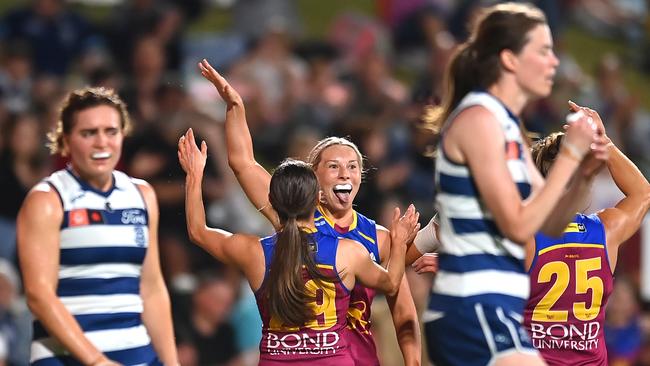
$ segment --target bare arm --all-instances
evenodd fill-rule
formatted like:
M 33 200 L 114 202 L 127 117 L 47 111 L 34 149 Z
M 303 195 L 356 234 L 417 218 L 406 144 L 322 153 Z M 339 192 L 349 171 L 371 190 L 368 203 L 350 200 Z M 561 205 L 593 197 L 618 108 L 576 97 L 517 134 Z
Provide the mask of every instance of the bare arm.
M 65 307 L 56 294 L 60 256 L 59 229 L 63 219 L 63 211 L 58 195 L 46 184 L 42 183 L 38 185 L 29 193 L 22 206 L 17 218 L 17 231 L 19 260 L 24 282 L 27 304 L 34 315 L 44 326 L 50 334 L 54 337 L 78 360 L 85 365 L 116 365 L 104 356 L 86 337 L 76 320 Z
M 606 209 L 598 213 L 605 227 L 606 239 L 610 260 L 613 265 L 616 263 L 618 247 L 638 230 L 644 217 L 650 207 L 650 186 L 641 172 L 615 145 L 611 144 L 611 156 L 607 166 L 616 185 L 626 197 L 617 203 L 615 207 Z
M 541 228 L 561 197 L 582 156 L 573 157 L 574 152 L 562 149 L 549 174 L 545 186 L 523 201 L 511 177 L 506 164 L 505 152 L 503 148 L 505 141 L 499 125 L 492 113 L 482 107 L 470 107 L 461 113 L 451 126 L 443 143 L 447 152 L 458 161 L 465 163 L 469 166 L 480 193 L 491 213 L 500 231 L 511 240 L 522 245 Z M 594 132 L 584 118 L 572 124 L 567 133 L 567 137 L 579 152 L 586 154 L 593 139 Z
M 224 230 L 208 228 L 206 221 L 205 212 L 202 196 L 202 179 L 207 157 L 207 145 L 204 140 L 201 144 L 201 150 L 196 146 L 195 138 L 191 128 L 179 139 L 178 148 L 178 157 L 181 165 L 186 174 L 185 195 L 186 221 L 188 233 L 191 241 L 200 246 L 207 251 L 213 256 L 223 262 L 228 264 L 233 263 L 231 252 L 228 248 L 233 245 L 230 242 L 234 240 L 233 234 Z
M 419 215 L 412 204 L 401 218 L 399 208 L 395 208 L 393 218 L 393 225 L 394 229 L 390 236 L 396 245 L 391 246 L 390 256 L 387 267 L 385 269 L 372 260 L 365 248 L 350 240 L 344 240 L 345 251 L 353 257 L 353 261 L 347 267 L 364 286 L 380 290 L 388 295 L 395 295 L 400 287 L 404 272 L 404 259 L 407 247 L 407 243 L 411 240 L 418 228 L 417 219 Z
M 212 82 L 216 89 L 227 104 L 225 130 L 229 165 L 246 195 L 253 204 L 273 225 L 277 230 L 280 226 L 278 216 L 269 203 L 268 198 L 271 175 L 256 161 L 254 157 L 252 140 L 246 120 L 244 104 L 241 97 L 217 71 L 209 64 L 207 60 L 203 60 L 199 65 L 203 77 Z
M 396 294 L 392 295 L 387 294 L 386 298 L 390 309 L 396 333 L 397 340 L 404 359 L 405 365 L 420 365 L 421 361 L 421 336 L 417 314 L 417 310 L 415 306 L 408 282 L 405 276 L 402 276 L 399 289 Z M 384 227 L 378 227 L 377 232 L 379 242 L 384 252 L 389 248 L 392 254 L 394 246 L 399 244 L 394 237 L 393 231 L 396 226 L 393 223 L 390 234 Z M 394 259 L 391 254 L 391 258 L 383 260 L 383 264 L 398 263 L 402 266 L 402 262 L 395 262 L 399 259 Z M 415 245 L 411 245 L 408 250 L 410 252 Z M 412 242 L 414 238 L 410 238 L 407 242 Z M 417 227 L 419 230 L 419 223 Z
M 143 322 L 152 340 L 153 345 L 162 362 L 166 365 L 174 365 L 178 364 L 171 313 L 171 306 L 168 292 L 164 282 L 160 266 L 158 244 L 158 232 L 159 212 L 155 192 L 149 184 L 139 184 L 138 186 L 145 200 L 149 219 L 149 244 L 142 268 L 140 287 L 141 296 L 143 300 L 143 311 L 142 316 Z

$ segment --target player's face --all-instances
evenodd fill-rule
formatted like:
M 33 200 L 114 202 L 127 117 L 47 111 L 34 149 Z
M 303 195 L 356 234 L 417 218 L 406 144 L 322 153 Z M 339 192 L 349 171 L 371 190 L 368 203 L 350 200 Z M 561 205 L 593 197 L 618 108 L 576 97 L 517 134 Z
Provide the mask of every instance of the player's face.
M 82 178 L 98 189 L 107 189 L 112 182 L 112 172 L 119 161 L 124 136 L 121 126 L 120 115 L 116 108 L 106 105 L 101 105 L 79 111 L 75 114 L 73 127 L 70 133 L 64 136 L 64 149 L 69 155 L 74 171 Z
M 559 62 L 553 51 L 553 43 L 550 28 L 546 25 L 538 25 L 527 33 L 528 41 L 521 51 L 517 56 L 519 62 L 516 71 L 517 80 L 524 91 L 532 98 L 546 97 L 550 94 L 553 85 L 555 73 Z
M 331 211 L 342 211 L 352 209 L 352 205 L 354 198 L 358 192 L 361 180 L 361 167 L 359 159 L 354 149 L 348 146 L 342 145 L 333 145 L 323 150 L 321 154 L 321 159 L 317 167 L 316 172 L 321 190 L 321 202 Z

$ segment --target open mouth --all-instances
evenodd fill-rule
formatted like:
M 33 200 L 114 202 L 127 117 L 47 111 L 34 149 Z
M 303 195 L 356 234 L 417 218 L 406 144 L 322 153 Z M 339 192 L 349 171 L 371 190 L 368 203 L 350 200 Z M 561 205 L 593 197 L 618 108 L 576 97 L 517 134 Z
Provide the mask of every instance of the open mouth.
M 109 152 L 96 152 L 91 155 L 91 158 L 94 160 L 104 160 L 109 158 L 113 155 Z
M 338 184 L 334 186 L 333 191 L 334 193 L 342 203 L 348 203 L 350 199 L 350 195 L 352 191 L 352 185 L 348 183 L 349 184 Z

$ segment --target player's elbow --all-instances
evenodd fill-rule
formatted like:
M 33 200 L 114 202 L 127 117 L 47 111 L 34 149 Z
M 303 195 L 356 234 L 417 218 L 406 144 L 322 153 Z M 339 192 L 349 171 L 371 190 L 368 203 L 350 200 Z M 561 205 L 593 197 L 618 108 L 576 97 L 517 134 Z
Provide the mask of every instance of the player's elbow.
M 385 289 L 384 293 L 386 294 L 384 295 L 391 297 L 396 296 L 399 290 L 401 283 L 401 278 L 390 278 L 388 285 Z
M 520 225 L 510 225 L 504 230 L 502 230 L 504 236 L 508 239 L 517 244 L 524 245 L 534 234 L 524 227 Z
M 30 311 L 34 314 L 36 318 L 39 318 L 45 308 L 51 306 L 52 297 L 56 296 L 52 291 L 42 288 L 39 286 L 27 285 L 26 283 L 25 290 L 25 297 L 26 303 Z
M 204 239 L 205 225 L 201 226 L 202 225 L 188 225 L 188 234 L 190 241 L 200 246 L 203 244 Z
M 645 206 L 645 211 L 649 211 L 648 210 L 650 207 L 650 184 L 647 184 L 646 182 L 645 188 L 642 195 L 642 204 L 644 208 Z

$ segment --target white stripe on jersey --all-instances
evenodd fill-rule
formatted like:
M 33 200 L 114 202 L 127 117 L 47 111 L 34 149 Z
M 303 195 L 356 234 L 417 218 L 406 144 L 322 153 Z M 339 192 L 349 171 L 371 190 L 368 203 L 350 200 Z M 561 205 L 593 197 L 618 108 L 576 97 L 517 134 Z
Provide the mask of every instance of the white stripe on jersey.
M 136 242 L 136 225 L 89 225 L 77 227 L 70 227 L 61 231 L 60 238 L 60 245 L 61 249 L 89 248 L 112 247 L 140 247 Z M 144 235 L 144 243 L 148 243 L 149 229 L 140 230 L 139 235 Z
M 105 352 L 115 351 L 140 347 L 148 345 L 151 341 L 144 326 L 139 326 L 130 328 L 103 330 L 99 331 L 85 332 L 84 334 L 95 347 Z M 31 345 L 31 355 L 30 362 L 34 362 L 38 360 L 68 353 L 58 341 L 51 337 L 33 341 Z
M 471 233 L 460 235 L 453 233 L 450 224 L 443 225 L 444 215 L 440 213 L 439 239 L 441 243 L 442 252 L 452 255 L 458 256 L 480 254 L 503 255 L 507 253 L 511 256 L 520 260 L 523 260 L 525 252 L 523 247 L 504 238 L 497 238 L 485 232 L 477 233 Z M 444 245 L 444 243 L 454 243 L 451 245 Z
M 480 270 L 463 273 L 461 274 L 439 270 L 436 276 L 433 287 L 433 291 L 438 294 L 459 297 L 467 297 L 486 294 L 499 294 L 512 296 L 527 300 L 529 293 L 529 279 L 527 274 L 514 272 L 494 270 Z
M 59 279 L 78 278 L 100 278 L 105 279 L 123 277 L 139 277 L 141 273 L 141 265 L 124 263 L 102 263 L 104 264 L 82 265 L 59 266 Z
M 112 313 L 118 313 L 129 312 L 140 313 L 144 310 L 142 300 L 139 295 L 133 294 L 119 294 L 117 295 L 98 295 L 72 296 L 60 297 L 60 299 L 70 313 L 74 315 Z
M 492 215 L 488 212 L 482 213 L 479 201 L 473 197 L 460 195 L 455 195 L 442 192 L 438 192 L 438 199 L 448 202 L 444 207 L 446 211 L 446 217 L 452 218 L 469 219 L 492 219 Z

